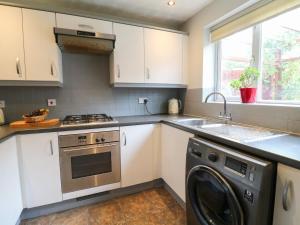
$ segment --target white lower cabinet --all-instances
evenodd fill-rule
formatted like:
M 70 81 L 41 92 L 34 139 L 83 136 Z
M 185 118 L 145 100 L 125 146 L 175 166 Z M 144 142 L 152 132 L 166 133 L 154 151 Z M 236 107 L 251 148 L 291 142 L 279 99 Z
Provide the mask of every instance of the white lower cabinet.
M 155 125 L 151 124 L 144 125 L 130 126 L 120 127 L 121 143 L 121 186 L 124 187 L 130 186 L 146 182 L 151 181 L 155 178 L 154 169 L 154 153 L 153 149 L 154 145 L 154 139 Z
M 23 193 L 25 204 L 24 203 L 25 208 L 30 208 L 49 204 L 62 201 L 62 195 L 60 175 L 59 154 L 58 141 L 58 137 L 57 133 L 42 133 L 40 134 L 34 134 L 22 135 L 18 137 L 18 142 L 21 154 L 21 171 L 23 186 Z
M 0 224 L 11 225 L 16 225 L 23 208 L 22 197 L 19 170 L 17 149 L 15 136 L 3 142 L 0 145 L 0 178 L 1 182 L 0 189 Z
M 162 165 L 161 167 L 162 177 L 164 180 L 181 199 L 185 202 L 185 181 L 186 159 L 186 155 L 189 138 L 194 136 L 193 134 L 177 129 L 167 125 L 162 124 L 161 131 L 161 161 Z
M 300 170 L 281 164 L 278 164 L 277 173 L 276 191 L 275 202 L 273 222 L 273 225 L 298 225 L 300 220 L 299 206 L 300 200 Z

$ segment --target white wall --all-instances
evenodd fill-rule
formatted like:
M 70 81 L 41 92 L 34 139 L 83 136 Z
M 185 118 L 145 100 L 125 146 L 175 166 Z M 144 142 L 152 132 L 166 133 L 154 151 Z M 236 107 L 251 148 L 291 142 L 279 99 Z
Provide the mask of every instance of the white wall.
M 213 80 L 214 74 L 210 51 L 211 45 L 208 39 L 209 36 L 208 29 L 211 25 L 246 7 L 246 5 L 252 4 L 257 0 L 215 0 L 215 1 L 203 9 L 189 20 L 183 25 L 183 30 L 189 33 L 189 88 L 186 95 L 185 102 L 185 113 L 192 115 L 202 115 L 216 117 L 223 109 L 223 105 L 217 103 L 209 104 L 205 104 L 202 102 L 203 96 L 205 97 L 207 92 L 213 88 Z M 233 121 L 243 123 L 271 128 L 298 133 L 300 133 L 300 107 L 260 105 L 258 104 L 253 105 L 249 104 L 230 104 L 228 107 L 228 111 L 232 113 Z
M 237 8 L 251 1 L 247 0 L 215 0 L 215 1 L 203 9 L 184 24 L 183 30 L 189 33 L 189 89 L 198 88 L 203 88 L 205 84 L 204 85 L 203 78 L 203 70 L 205 69 L 203 66 L 203 53 L 205 48 L 209 46 L 208 39 L 208 31 L 207 27 L 215 22 L 225 15 L 230 13 Z M 212 77 L 213 75 L 210 70 L 206 72 L 209 72 Z M 210 76 L 205 75 L 206 78 Z

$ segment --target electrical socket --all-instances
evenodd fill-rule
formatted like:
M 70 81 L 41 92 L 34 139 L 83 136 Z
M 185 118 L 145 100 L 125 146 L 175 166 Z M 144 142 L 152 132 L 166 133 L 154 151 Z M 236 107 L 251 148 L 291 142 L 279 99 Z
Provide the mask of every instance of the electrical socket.
M 5 108 L 5 100 L 0 100 L 0 108 Z
M 56 99 L 48 99 L 47 101 L 48 107 L 51 107 L 56 106 Z
M 145 97 L 142 97 L 138 98 L 138 103 L 141 104 L 145 104 L 145 100 L 147 100 L 149 103 L 149 99 Z

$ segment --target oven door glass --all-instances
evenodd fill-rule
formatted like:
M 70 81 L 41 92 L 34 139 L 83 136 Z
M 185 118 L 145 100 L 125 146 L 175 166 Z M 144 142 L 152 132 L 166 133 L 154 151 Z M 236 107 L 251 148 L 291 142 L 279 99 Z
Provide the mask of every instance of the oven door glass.
M 105 152 L 103 153 L 91 154 L 87 155 L 75 156 L 71 157 L 71 161 L 72 179 L 73 179 L 90 176 L 95 175 L 112 172 L 112 165 L 111 152 Z
M 209 167 L 200 165 L 191 170 L 191 172 L 188 177 L 187 185 L 189 197 L 193 211 L 201 224 L 214 225 L 239 225 L 243 224 L 244 218 L 243 212 L 239 202 L 234 192 L 228 182 L 218 172 L 213 169 Z
M 104 144 L 85 146 L 62 148 L 60 150 L 60 159 L 61 173 L 62 187 L 63 193 L 66 193 L 95 187 L 108 184 L 116 183 L 120 182 L 120 152 L 119 143 L 112 144 Z

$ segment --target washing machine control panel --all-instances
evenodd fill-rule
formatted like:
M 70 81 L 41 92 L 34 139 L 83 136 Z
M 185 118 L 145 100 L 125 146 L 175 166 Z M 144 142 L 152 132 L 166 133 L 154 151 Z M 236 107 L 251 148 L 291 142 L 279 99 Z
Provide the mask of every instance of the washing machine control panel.
M 229 169 L 234 171 L 239 174 L 243 176 L 245 176 L 247 172 L 248 165 L 244 162 L 241 161 L 228 156 L 226 156 L 225 163 L 225 167 L 229 168 Z
M 199 139 L 195 138 L 191 139 L 188 145 L 188 152 L 196 159 L 200 162 L 213 168 L 231 177 L 235 177 L 239 180 L 243 180 L 244 184 L 247 184 L 251 186 L 255 186 L 259 185 L 262 181 L 264 168 L 272 164 L 261 159 L 243 153 L 234 149 L 232 149 L 213 143 Z M 248 198 L 248 195 L 244 196 Z

